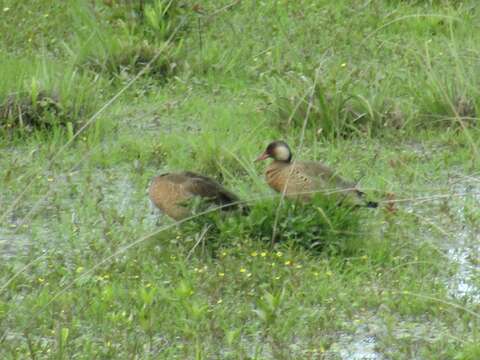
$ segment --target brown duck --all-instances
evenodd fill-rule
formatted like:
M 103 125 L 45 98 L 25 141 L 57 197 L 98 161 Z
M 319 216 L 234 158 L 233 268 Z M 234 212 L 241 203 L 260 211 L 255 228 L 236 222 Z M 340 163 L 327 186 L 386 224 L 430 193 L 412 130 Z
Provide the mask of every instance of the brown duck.
M 244 213 L 249 209 L 245 206 L 238 205 L 239 198 L 234 194 L 226 189 L 220 184 L 211 178 L 191 172 L 186 171 L 177 173 L 166 173 L 158 176 L 153 179 L 149 189 L 149 196 L 151 200 L 159 209 L 170 217 L 176 220 L 180 220 L 192 215 L 191 210 L 188 206 L 188 202 L 196 197 L 200 197 L 208 202 L 216 204 L 223 210 L 229 211 L 241 208 Z
M 378 207 L 377 203 L 363 200 L 364 193 L 358 190 L 355 184 L 347 181 L 340 177 L 330 168 L 318 162 L 306 161 L 298 161 L 292 162 L 292 154 L 288 144 L 282 141 L 274 141 L 268 145 L 266 149 L 255 161 L 259 161 L 271 158 L 274 160 L 266 169 L 265 174 L 268 185 L 279 193 L 285 192 L 285 197 L 307 201 L 311 200 L 315 193 L 322 192 L 336 192 L 342 200 L 348 198 L 353 200 L 355 204 L 364 205 L 368 207 Z

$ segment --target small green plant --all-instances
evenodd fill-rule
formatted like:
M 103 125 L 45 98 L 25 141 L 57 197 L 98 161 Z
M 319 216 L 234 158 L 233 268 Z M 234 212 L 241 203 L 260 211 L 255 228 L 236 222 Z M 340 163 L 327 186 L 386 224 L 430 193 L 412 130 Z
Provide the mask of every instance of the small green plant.
M 256 314 L 266 327 L 272 326 L 275 322 L 280 314 L 281 306 L 285 296 L 285 288 L 282 288 L 281 292 L 273 294 L 267 291 L 265 291 L 262 297 L 257 301 L 256 308 L 253 312 Z
M 98 8 L 99 16 L 103 17 L 110 23 L 120 27 L 126 29 L 133 34 L 148 40 L 167 40 L 180 26 L 182 30 L 187 26 L 181 26 L 187 13 L 186 9 L 189 8 L 183 2 L 176 0 L 142 0 L 134 2 L 128 1 L 104 1 L 103 5 Z
M 146 27 L 144 31 L 152 37 L 159 39 L 166 40 L 173 35 L 174 31 L 179 31 L 175 28 L 182 26 L 184 12 L 178 0 L 153 0 L 145 5 L 144 14 L 146 22 Z

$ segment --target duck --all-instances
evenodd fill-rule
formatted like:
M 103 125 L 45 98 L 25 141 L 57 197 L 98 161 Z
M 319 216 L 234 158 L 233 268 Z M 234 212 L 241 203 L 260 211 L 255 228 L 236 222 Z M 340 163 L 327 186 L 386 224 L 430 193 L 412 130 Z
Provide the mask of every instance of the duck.
M 239 197 L 224 187 L 214 179 L 191 171 L 165 173 L 153 178 L 149 188 L 149 197 L 153 204 L 169 217 L 177 221 L 184 219 L 192 215 L 192 210 L 187 204 L 195 198 L 199 198 L 209 203 L 217 204 L 222 211 L 229 211 L 241 209 L 244 214 L 248 213 L 248 207 L 239 204 Z
M 319 162 L 309 161 L 292 161 L 292 151 L 285 141 L 278 140 L 270 143 L 265 150 L 255 161 L 256 162 L 265 160 L 270 158 L 274 160 L 266 167 L 265 174 L 266 180 L 269 186 L 277 192 L 284 193 L 286 198 L 298 200 L 305 202 L 311 201 L 315 194 L 321 192 L 335 193 L 340 194 L 342 201 L 345 197 L 353 200 L 353 204 L 373 208 L 377 207 L 379 203 L 365 200 L 365 193 L 357 189 L 355 183 L 345 180 L 329 167 Z

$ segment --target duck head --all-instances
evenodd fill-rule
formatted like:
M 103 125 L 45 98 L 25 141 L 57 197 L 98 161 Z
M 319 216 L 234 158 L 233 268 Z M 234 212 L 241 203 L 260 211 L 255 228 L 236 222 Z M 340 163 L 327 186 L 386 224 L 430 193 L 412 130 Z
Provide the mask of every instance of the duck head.
M 269 144 L 266 149 L 255 161 L 261 161 L 270 158 L 274 159 L 276 161 L 285 162 L 289 163 L 291 161 L 292 155 L 291 151 L 287 143 L 283 141 L 274 141 Z

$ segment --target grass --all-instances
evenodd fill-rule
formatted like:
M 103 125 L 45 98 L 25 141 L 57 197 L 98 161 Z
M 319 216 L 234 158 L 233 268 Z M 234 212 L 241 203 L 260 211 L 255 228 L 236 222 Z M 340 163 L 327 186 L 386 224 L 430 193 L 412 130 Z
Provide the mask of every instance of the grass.
M 52 12 L 48 1 L 11 2 L 0 2 L 5 19 L 0 26 L 8 36 L 0 38 L 1 100 L 12 95 L 50 125 L 21 130 L 18 113 L 2 119 L 0 184 L 0 356 L 7 359 L 32 358 L 215 358 L 238 359 L 343 358 L 369 335 L 375 336 L 375 354 L 384 358 L 477 359 L 479 350 L 478 258 L 478 105 L 478 7 L 474 1 L 380 1 L 353 5 L 349 2 L 226 2 L 182 3 L 156 25 L 119 1 L 110 8 L 106 2 L 58 4 Z M 279 213 L 276 244 L 270 244 L 278 201 L 262 177 L 263 167 L 252 162 L 272 139 L 283 138 L 296 150 L 305 117 L 308 123 L 302 152 L 293 154 L 300 159 L 324 160 L 382 204 L 379 210 L 338 208 L 330 202 L 305 207 L 286 202 Z M 215 177 L 248 201 L 253 211 L 247 216 L 217 217 L 214 213 L 177 226 L 154 211 L 145 194 L 152 175 L 177 168 L 197 171 Z M 176 64 L 173 72 L 146 72 L 65 148 L 77 128 L 131 80 L 185 18 L 185 22 L 160 57 L 161 64 Z M 324 227 L 333 221 L 349 236 L 322 230 L 324 247 L 313 252 L 309 245 L 319 239 L 313 227 Z M 463 297 L 451 288 L 456 276 L 474 287 Z M 38 110 L 42 91 L 59 105 Z M 460 265 L 449 254 L 453 248 L 466 256 Z M 140 62 L 138 50 L 146 44 L 150 55 Z M 146 12 L 157 6 L 168 2 L 146 2 Z M 215 223 L 202 239 L 202 232 L 210 221 Z M 21 30 L 6 32 L 21 22 Z M 308 100 L 313 105 L 307 118 Z M 327 216 L 317 216 L 319 207 Z

